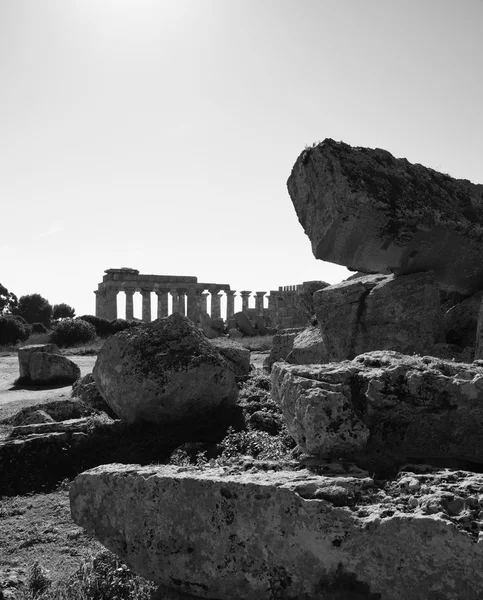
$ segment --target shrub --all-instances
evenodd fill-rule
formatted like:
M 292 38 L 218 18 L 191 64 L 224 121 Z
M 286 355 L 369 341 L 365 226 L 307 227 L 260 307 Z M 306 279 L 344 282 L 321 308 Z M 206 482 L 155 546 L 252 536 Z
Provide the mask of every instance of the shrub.
M 43 323 L 33 323 L 32 326 L 31 333 L 34 334 L 40 334 L 44 333 L 44 334 L 48 332 L 48 330 Z
M 130 321 L 120 318 L 110 321 L 113 334 L 133 327 L 136 327 L 142 324 L 142 322 L 132 320 Z
M 30 336 L 30 328 L 26 325 L 22 323 L 14 317 L 4 315 L 6 316 L 0 316 L 0 345 L 13 345 L 20 341 L 24 341 Z
M 21 316 L 29 323 L 40 322 L 49 327 L 52 313 L 52 307 L 48 301 L 39 294 L 29 294 L 31 295 L 20 296 L 17 307 L 12 311 L 16 314 Z
M 280 460 L 292 458 L 292 450 L 296 445 L 293 439 L 283 430 L 280 434 L 273 436 L 264 431 L 254 430 L 248 431 L 232 432 L 232 429 L 218 446 L 219 451 L 221 454 L 221 459 L 224 460 L 241 456 L 250 456 L 259 460 Z
M 21 323 L 25 325 L 27 325 L 27 323 L 26 319 L 19 315 L 13 314 L 11 315 L 7 315 L 10 316 Z
M 75 318 L 75 309 L 69 305 L 64 303 L 54 305 L 52 315 L 55 320 L 66 318 Z
M 110 322 L 112 330 L 112 333 L 116 333 L 120 331 L 122 331 L 129 328 L 130 324 L 127 320 L 120 318 L 117 319 L 113 320 Z
M 89 323 L 94 326 L 95 330 L 97 336 L 102 337 L 106 337 L 112 334 L 113 330 L 112 325 L 110 321 L 106 319 L 92 315 L 84 315 L 77 318 Z
M 50 342 L 62 346 L 70 346 L 75 344 L 88 342 L 95 339 L 96 331 L 93 325 L 81 319 L 65 319 L 57 324 L 50 336 Z

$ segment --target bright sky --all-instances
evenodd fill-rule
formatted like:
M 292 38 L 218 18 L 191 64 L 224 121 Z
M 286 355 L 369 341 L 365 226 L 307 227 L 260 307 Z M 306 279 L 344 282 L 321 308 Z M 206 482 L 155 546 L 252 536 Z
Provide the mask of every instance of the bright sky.
M 105 0 L 0 0 L 0 282 L 17 295 L 40 293 L 53 304 L 65 302 L 75 307 L 78 315 L 95 312 L 95 290 L 106 268 L 129 266 L 144 273 L 194 275 L 201 281 L 231 284 L 232 289 L 268 290 L 317 278 L 336 283 L 348 275 L 344 268 L 315 260 L 286 190 L 286 179 L 304 146 L 328 137 L 354 145 L 385 148 L 393 154 L 473 182 L 483 182 L 483 0 Z

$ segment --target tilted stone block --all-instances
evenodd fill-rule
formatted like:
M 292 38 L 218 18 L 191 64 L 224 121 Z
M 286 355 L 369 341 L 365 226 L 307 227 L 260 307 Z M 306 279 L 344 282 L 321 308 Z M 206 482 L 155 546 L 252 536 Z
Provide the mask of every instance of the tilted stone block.
M 346 266 L 352 270 L 368 273 L 392 273 L 399 275 L 431 270 L 435 271 L 437 284 L 443 289 L 471 294 L 483 288 L 483 186 L 457 179 L 403 159 L 396 159 L 386 150 L 355 147 L 328 139 L 314 147 L 305 149 L 297 159 L 287 183 L 289 192 L 299 220 L 311 241 L 313 253 L 316 258 Z

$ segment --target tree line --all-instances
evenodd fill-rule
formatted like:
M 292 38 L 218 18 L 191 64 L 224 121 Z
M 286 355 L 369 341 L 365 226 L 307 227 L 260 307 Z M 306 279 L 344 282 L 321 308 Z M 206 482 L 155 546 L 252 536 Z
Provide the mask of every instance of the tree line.
M 44 297 L 39 294 L 31 294 L 22 296 L 19 298 L 0 283 L 0 315 L 3 316 L 9 315 L 21 317 L 27 324 L 42 323 L 46 328 L 50 328 L 52 321 L 57 321 L 61 319 L 75 317 L 75 309 L 67 304 L 63 303 L 52 305 Z

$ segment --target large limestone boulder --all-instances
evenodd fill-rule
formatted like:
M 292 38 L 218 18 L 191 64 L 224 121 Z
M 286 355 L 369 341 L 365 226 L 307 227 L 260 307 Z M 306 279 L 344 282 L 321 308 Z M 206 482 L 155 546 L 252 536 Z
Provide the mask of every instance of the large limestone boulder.
M 20 376 L 21 380 L 40 385 L 45 385 L 57 383 L 73 384 L 80 376 L 80 368 L 71 360 L 61 355 L 60 350 L 53 344 L 46 344 L 44 345 L 36 345 L 26 346 L 19 349 L 18 353 Z
M 359 354 L 369 351 L 387 349 L 409 354 L 413 353 L 428 354 L 434 345 L 444 341 L 443 325 L 438 291 L 434 284 L 434 276 L 430 273 L 419 273 L 395 278 L 393 275 L 372 275 L 344 281 L 314 293 L 314 303 L 319 326 L 325 343 L 329 360 L 336 361 L 351 359 Z
M 104 343 L 99 353 L 93 372 L 94 381 L 102 396 L 114 412 L 126 423 L 148 422 L 166 425 L 182 421 L 195 421 L 206 417 L 210 411 L 227 408 L 236 404 L 237 388 L 234 373 L 220 353 L 193 324 L 188 318 L 176 313 L 168 317 L 112 336 Z
M 52 354 L 61 355 L 60 349 L 54 344 L 38 344 L 25 346 L 18 349 L 19 372 L 21 379 L 30 377 L 29 365 L 31 357 L 34 353 L 42 352 Z
M 377 351 L 364 354 L 351 361 L 321 365 L 295 366 L 277 362 L 272 369 L 272 397 L 281 406 L 288 430 L 303 452 L 324 457 L 350 457 L 357 462 L 378 469 L 416 459 L 453 459 L 483 464 L 483 429 L 475 424 L 483 423 L 483 367 L 428 357 L 407 356 L 394 352 Z
M 441 471 L 427 473 L 407 472 L 379 487 L 366 473 L 355 476 L 317 476 L 307 470 L 294 471 L 272 470 L 245 472 L 239 467 L 195 468 L 165 465 L 144 467 L 117 464 L 101 466 L 80 474 L 70 487 L 71 514 L 74 521 L 85 528 L 138 574 L 163 586 L 198 597 L 238 600 L 272 600 L 276 598 L 312 600 L 382 599 L 387 600 L 480 599 L 483 588 L 483 546 L 478 535 L 482 520 L 477 490 L 482 490 L 483 478 L 481 474 Z
M 318 326 L 310 326 L 296 336 L 294 340 L 292 349 L 286 358 L 286 361 L 292 364 L 320 364 L 328 361 L 328 356 L 323 337 L 321 332 Z
M 353 148 L 346 144 L 327 139 L 315 147 L 305 149 L 297 159 L 287 183 L 289 192 L 299 220 L 311 241 L 314 257 L 343 265 L 353 270 L 368 273 L 392 273 L 396 275 L 435 270 L 437 284 L 443 289 L 469 295 L 483 288 L 483 185 L 473 184 L 466 180 L 458 180 L 406 160 L 395 158 L 383 149 Z
M 46 353 L 32 353 L 29 364 L 29 377 L 33 384 L 45 384 L 61 382 L 67 384 L 72 384 L 81 376 L 80 368 L 71 360 L 65 357 L 54 354 Z

